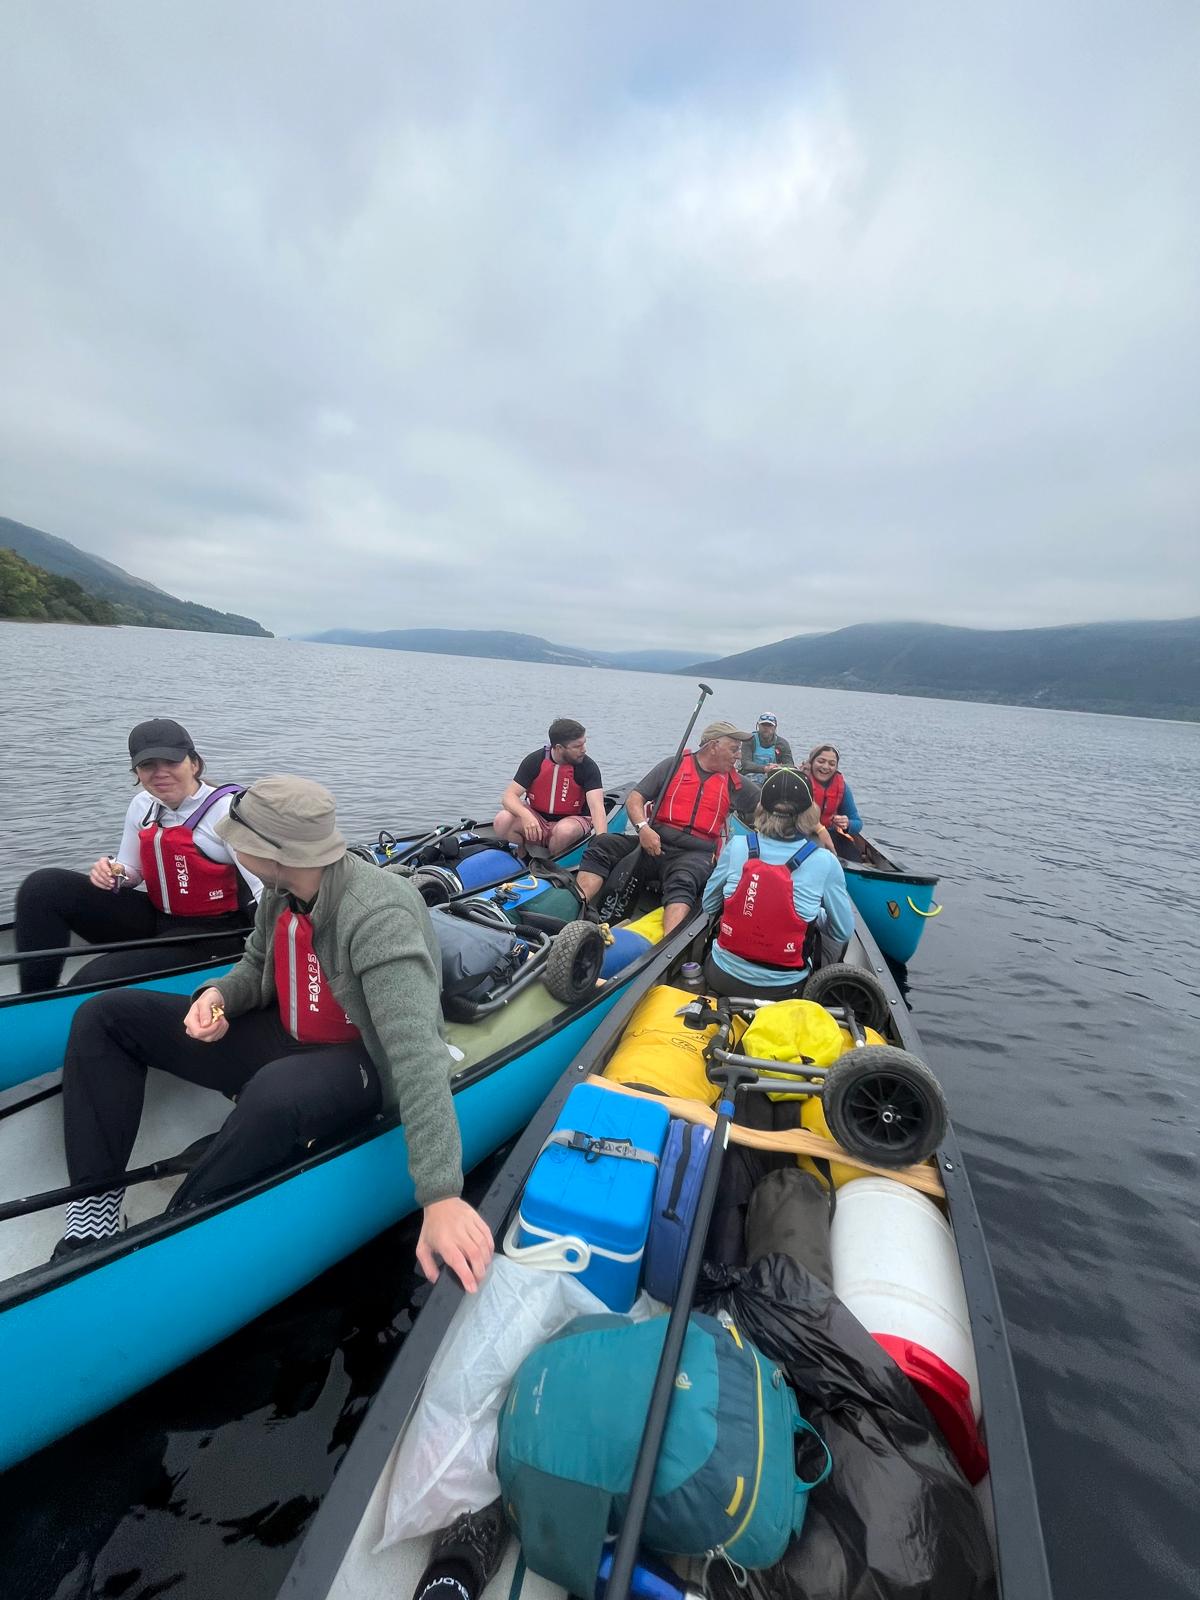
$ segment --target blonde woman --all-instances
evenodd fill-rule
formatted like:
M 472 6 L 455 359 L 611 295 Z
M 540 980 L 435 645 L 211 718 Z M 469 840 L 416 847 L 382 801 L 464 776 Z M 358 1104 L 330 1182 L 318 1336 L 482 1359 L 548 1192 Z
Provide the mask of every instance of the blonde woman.
M 820 938 L 827 961 L 837 959 L 853 931 L 854 915 L 840 862 L 830 848 L 808 781 L 793 769 L 780 769 L 768 775 L 763 785 L 751 832 L 731 839 L 725 846 L 706 887 L 703 904 L 708 912 L 720 911 L 720 926 L 706 964 L 706 979 L 715 993 L 772 999 L 798 995 L 812 967 L 815 942 Z

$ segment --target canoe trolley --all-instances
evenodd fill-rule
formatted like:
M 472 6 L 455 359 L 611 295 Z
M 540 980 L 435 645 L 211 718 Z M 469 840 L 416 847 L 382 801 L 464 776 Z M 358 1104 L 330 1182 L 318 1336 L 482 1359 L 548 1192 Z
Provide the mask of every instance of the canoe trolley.
M 747 1056 L 728 1048 L 735 1017 L 752 1017 L 763 1002 L 752 999 L 699 997 L 677 1012 L 687 1027 L 701 1032 L 717 1026 L 705 1049 L 709 1077 L 715 1080 L 715 1068 L 728 1080 L 731 1069 L 743 1091 L 819 1097 L 830 1133 L 847 1153 L 879 1167 L 899 1168 L 919 1164 L 935 1152 L 945 1135 L 949 1117 L 942 1091 L 933 1073 L 917 1056 L 893 1046 L 867 1044 L 862 1025 L 878 1028 L 887 1021 L 887 997 L 869 973 L 844 964 L 821 969 L 806 986 L 804 998 L 820 1003 L 850 1034 L 855 1046 L 826 1067 L 803 1056 L 794 1064 Z

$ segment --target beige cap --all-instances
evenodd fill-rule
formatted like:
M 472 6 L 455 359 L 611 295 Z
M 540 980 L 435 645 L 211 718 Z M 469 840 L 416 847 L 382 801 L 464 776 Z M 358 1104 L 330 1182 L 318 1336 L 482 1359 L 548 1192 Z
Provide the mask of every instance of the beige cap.
M 344 856 L 347 842 L 336 826 L 335 801 L 329 791 L 315 781 L 292 775 L 274 775 L 259 780 L 232 800 L 228 815 L 215 823 L 215 831 L 233 850 L 279 862 L 288 867 L 318 867 L 330 865 Z
M 751 732 L 737 728 L 733 723 L 726 721 L 719 721 L 707 725 L 702 732 L 700 738 L 701 745 L 725 736 L 742 742 L 754 736 Z

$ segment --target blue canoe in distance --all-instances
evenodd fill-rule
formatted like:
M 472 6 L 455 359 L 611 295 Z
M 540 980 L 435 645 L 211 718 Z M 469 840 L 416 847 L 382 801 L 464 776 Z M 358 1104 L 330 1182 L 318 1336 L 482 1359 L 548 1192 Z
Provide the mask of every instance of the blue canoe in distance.
M 938 880 L 936 875 L 910 871 L 894 862 L 871 840 L 860 834 L 856 841 L 861 848 L 861 860 L 850 854 L 854 846 L 844 845 L 839 851 L 849 893 L 858 914 L 884 955 L 899 965 L 907 965 L 915 953 L 927 922 L 940 914 L 943 907 L 935 902 L 934 895 Z M 735 832 L 749 831 L 736 816 L 731 822 Z

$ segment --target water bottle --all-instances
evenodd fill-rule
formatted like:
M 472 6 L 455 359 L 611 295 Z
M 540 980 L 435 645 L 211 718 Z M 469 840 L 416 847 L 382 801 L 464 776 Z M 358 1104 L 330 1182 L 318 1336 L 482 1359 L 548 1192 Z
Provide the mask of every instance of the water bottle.
M 680 977 L 680 987 L 695 993 L 703 993 L 705 988 L 703 970 L 700 964 L 690 960 L 682 965 Z
M 703 1597 L 688 1589 L 682 1580 L 667 1565 L 641 1551 L 632 1571 L 629 1592 L 633 1600 L 703 1600 Z M 599 1566 L 594 1600 L 604 1600 L 613 1560 L 614 1546 L 610 1543 L 605 1549 Z
M 118 892 L 122 887 L 126 873 L 126 867 L 115 857 L 111 855 L 107 857 L 113 877 L 113 881 L 110 887 L 111 892 Z

